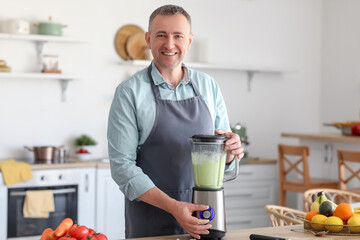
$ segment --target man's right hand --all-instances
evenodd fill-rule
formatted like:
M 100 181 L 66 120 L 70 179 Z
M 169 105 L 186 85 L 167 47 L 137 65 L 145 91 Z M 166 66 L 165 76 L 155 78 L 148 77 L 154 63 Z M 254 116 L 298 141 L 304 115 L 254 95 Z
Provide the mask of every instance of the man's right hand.
M 210 233 L 209 232 L 208 229 L 212 227 L 209 223 L 209 220 L 205 219 L 197 219 L 199 218 L 193 216 L 193 212 L 207 210 L 209 207 L 205 205 L 200 205 L 184 202 L 178 201 L 177 200 L 174 208 L 170 210 L 170 212 L 175 218 L 178 222 L 182 228 L 184 228 L 186 232 L 196 239 L 200 239 L 200 234 L 206 235 Z

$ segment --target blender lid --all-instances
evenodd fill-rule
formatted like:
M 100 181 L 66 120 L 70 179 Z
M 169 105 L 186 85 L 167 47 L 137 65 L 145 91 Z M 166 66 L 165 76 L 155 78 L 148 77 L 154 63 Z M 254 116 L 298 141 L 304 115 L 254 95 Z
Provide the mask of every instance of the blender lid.
M 203 142 L 220 143 L 224 143 L 228 138 L 222 135 L 204 135 L 198 134 L 200 135 L 195 135 L 191 137 L 191 140 L 194 142 Z

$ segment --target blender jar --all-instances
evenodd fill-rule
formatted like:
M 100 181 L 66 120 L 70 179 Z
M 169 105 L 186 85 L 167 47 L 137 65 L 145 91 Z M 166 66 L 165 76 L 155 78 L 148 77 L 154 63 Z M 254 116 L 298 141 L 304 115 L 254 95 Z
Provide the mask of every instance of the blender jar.
M 226 152 L 224 149 L 224 145 L 227 138 L 222 135 L 195 135 L 190 138 L 192 148 L 191 153 L 192 159 L 193 173 L 195 186 L 198 188 L 207 189 L 217 189 L 221 188 L 223 183 L 226 160 Z

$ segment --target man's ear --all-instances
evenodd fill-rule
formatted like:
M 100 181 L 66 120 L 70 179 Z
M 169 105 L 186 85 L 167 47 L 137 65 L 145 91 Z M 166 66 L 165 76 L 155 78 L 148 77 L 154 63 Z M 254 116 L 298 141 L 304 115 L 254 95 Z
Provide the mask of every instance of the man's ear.
M 151 43 L 150 34 L 151 33 L 147 32 L 145 34 L 145 39 L 149 48 L 150 50 L 151 48 Z
M 190 33 L 189 38 L 189 42 L 187 51 L 188 50 L 189 50 L 193 40 L 193 33 Z

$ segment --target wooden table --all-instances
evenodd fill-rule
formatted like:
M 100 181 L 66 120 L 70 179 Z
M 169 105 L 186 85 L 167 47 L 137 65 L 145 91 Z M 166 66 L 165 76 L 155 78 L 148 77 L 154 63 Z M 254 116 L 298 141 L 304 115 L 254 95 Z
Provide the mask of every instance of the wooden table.
M 256 228 L 251 229 L 233 230 L 229 230 L 226 235 L 222 240 L 244 240 L 249 239 L 250 234 L 256 234 L 277 237 L 294 240 L 315 240 L 330 239 L 328 240 L 336 239 L 340 240 L 353 239 L 360 239 L 360 235 L 352 236 L 327 235 L 320 237 L 316 237 L 310 233 L 296 232 L 289 230 L 292 229 L 303 230 L 303 225 L 291 225 L 293 226 L 278 227 Z M 136 240 L 178 240 L 176 239 L 183 240 L 188 240 L 192 238 L 188 235 L 174 235 L 172 236 L 153 237 L 145 238 L 136 238 Z

